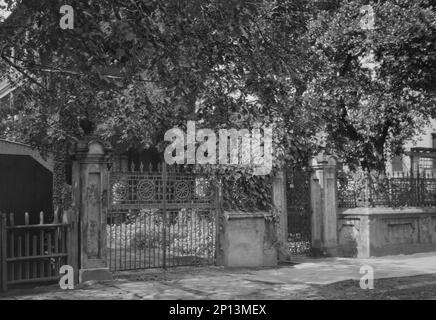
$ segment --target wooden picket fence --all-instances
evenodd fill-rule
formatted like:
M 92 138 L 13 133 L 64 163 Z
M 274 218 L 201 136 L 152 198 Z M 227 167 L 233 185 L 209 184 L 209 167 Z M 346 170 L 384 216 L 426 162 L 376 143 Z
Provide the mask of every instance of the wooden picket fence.
M 24 225 L 14 225 L 15 213 L 8 214 L 0 213 L 0 288 L 5 291 L 10 285 L 55 281 L 60 278 L 59 271 L 60 267 L 68 263 L 68 252 L 70 237 L 70 225 L 68 222 L 68 217 L 65 212 L 60 219 L 59 214 L 55 214 L 54 220 L 50 223 L 44 223 L 44 213 L 41 211 L 39 224 L 29 224 L 29 214 L 25 212 L 24 219 Z

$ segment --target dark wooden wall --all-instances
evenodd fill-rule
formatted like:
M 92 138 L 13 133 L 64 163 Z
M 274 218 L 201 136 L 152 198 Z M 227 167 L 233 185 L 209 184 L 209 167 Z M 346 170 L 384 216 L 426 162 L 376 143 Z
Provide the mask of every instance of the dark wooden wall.
M 52 214 L 52 173 L 36 161 L 31 156 L 11 155 L 0 155 L 0 211 L 6 213 L 15 212 L 16 224 L 21 224 L 24 220 L 24 212 L 29 212 L 30 218 L 30 223 L 39 223 L 39 212 L 43 211 L 47 217 Z

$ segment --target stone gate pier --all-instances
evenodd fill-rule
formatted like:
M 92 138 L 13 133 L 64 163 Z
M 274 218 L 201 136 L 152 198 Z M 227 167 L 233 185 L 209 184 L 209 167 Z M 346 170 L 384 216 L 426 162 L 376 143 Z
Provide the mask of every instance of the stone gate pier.
M 106 145 L 93 136 L 89 136 L 77 143 L 74 151 L 72 173 L 73 196 L 72 199 L 72 221 L 73 235 L 70 244 L 70 260 L 76 274 L 75 279 L 79 279 L 80 283 L 85 281 L 94 280 L 111 280 L 112 276 L 107 265 L 107 250 L 106 233 L 108 198 L 108 167 L 111 149 Z
M 311 166 L 313 170 L 310 182 L 312 217 L 312 249 L 315 254 L 334 256 L 338 256 L 338 246 L 337 227 L 338 223 L 337 212 L 338 208 L 337 201 L 337 160 L 335 156 L 320 154 L 312 159 Z

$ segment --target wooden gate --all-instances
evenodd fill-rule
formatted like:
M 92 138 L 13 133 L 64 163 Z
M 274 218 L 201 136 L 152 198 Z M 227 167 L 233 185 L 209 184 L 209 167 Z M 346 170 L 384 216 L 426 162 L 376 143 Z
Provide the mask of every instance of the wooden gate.
M 311 220 L 312 214 L 310 196 L 310 171 L 308 170 L 291 168 L 291 169 L 287 170 L 287 202 L 288 224 L 288 242 L 291 254 L 309 254 L 311 251 Z
M 13 213 L 9 214 L 0 213 L 0 256 L 1 260 L 0 267 L 1 273 L 0 286 L 5 291 L 9 285 L 58 281 L 60 277 L 59 272 L 60 267 L 67 264 L 68 256 L 69 226 L 66 215 L 62 217 L 61 223 L 55 214 L 54 222 L 47 224 L 44 223 L 44 213 L 40 212 L 40 224 L 29 224 L 29 217 L 28 213 L 24 213 L 24 225 L 15 225 L 15 216 Z
M 146 168 L 141 164 L 138 169 L 132 164 L 129 171 L 110 172 L 109 191 L 108 230 L 107 234 L 108 244 L 108 258 L 110 270 L 114 271 L 151 268 L 162 268 L 178 266 L 214 264 L 217 232 L 216 228 L 217 204 L 217 192 L 214 184 L 203 176 L 191 172 L 187 172 L 184 168 L 159 164 L 156 168 L 150 167 Z

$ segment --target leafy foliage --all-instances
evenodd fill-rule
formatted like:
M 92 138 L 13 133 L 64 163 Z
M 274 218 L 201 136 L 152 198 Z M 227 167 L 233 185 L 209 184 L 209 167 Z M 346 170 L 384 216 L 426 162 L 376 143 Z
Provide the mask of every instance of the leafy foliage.
M 249 128 L 255 122 L 275 126 L 277 158 L 282 159 L 298 156 L 295 151 L 306 147 L 308 138 L 314 126 L 304 126 L 312 118 L 297 109 L 295 87 L 301 85 L 305 70 L 304 57 L 306 49 L 300 42 L 305 29 L 305 1 L 259 1 L 251 2 L 229 1 L 142 1 L 120 2 L 91 0 L 70 2 L 75 11 L 75 28 L 71 30 L 60 30 L 59 25 L 59 1 L 24 1 L 20 9 L 28 21 L 26 26 L 18 27 L 12 35 L 3 33 L 4 47 L 13 46 L 20 52 L 16 69 L 23 73 L 30 107 L 43 106 L 35 126 L 22 125 L 28 129 L 23 139 L 34 139 L 36 144 L 52 144 L 53 140 L 80 136 L 78 121 L 85 116 L 96 123 L 100 133 L 122 147 L 136 143 L 144 147 L 159 144 L 166 129 L 177 125 L 182 126 L 189 119 L 203 120 L 204 126 L 216 128 L 223 127 Z M 3 67 L 10 66 L 10 58 L 2 53 Z M 290 131 L 296 134 L 292 141 L 286 137 Z M 47 99 L 55 99 L 49 108 Z M 47 87 L 47 76 L 53 85 Z M 291 143 L 291 155 L 286 151 Z
M 395 155 L 401 153 L 404 142 L 422 129 L 430 117 L 434 117 L 434 77 L 436 73 L 435 54 L 436 27 L 434 9 L 428 1 L 388 1 L 372 3 L 375 14 L 375 28 L 371 30 L 363 30 L 360 25 L 359 7 L 363 4 L 359 1 L 343 1 L 335 11 L 324 11 L 311 21 L 308 34 L 313 44 L 313 50 L 322 66 L 319 71 L 315 72 L 313 80 L 307 93 L 311 95 L 310 102 L 316 104 L 321 112 L 327 111 L 326 131 L 328 135 L 327 147 L 336 151 L 351 164 L 358 165 L 383 171 L 387 155 Z
M 223 176 L 222 179 L 222 184 L 224 207 L 225 209 L 242 210 L 263 210 L 268 211 L 272 210 L 271 187 L 271 177 L 265 176 L 253 176 L 234 173 L 233 175 Z
M 61 156 L 69 144 L 84 134 L 79 125 L 81 120 L 88 119 L 96 125 L 98 134 L 110 141 L 118 151 L 156 146 L 162 151 L 164 131 L 175 126 L 184 127 L 187 120 L 197 120 L 198 127 L 251 129 L 255 126 L 273 126 L 274 167 L 299 162 L 322 149 L 337 153 L 352 165 L 382 170 L 388 154 L 400 153 L 404 141 L 420 130 L 434 112 L 435 38 L 435 13 L 430 1 L 394 0 L 372 3 L 375 13 L 375 30 L 362 30 L 359 25 L 361 1 L 256 0 L 252 1 L 220 0 L 140 0 L 124 1 L 102 0 L 72 0 L 68 2 L 75 10 L 74 30 L 62 30 L 59 26 L 61 0 L 23 0 L 11 16 L 0 26 L 0 71 L 7 72 L 10 80 L 20 84 L 18 115 L 3 122 L 4 136 L 30 143 L 42 149 L 56 149 Z M 213 168 L 213 173 L 226 178 L 236 202 L 245 206 L 264 206 L 268 201 L 269 187 L 265 180 L 250 177 L 251 168 Z M 11 9 L 16 1 L 6 0 Z

